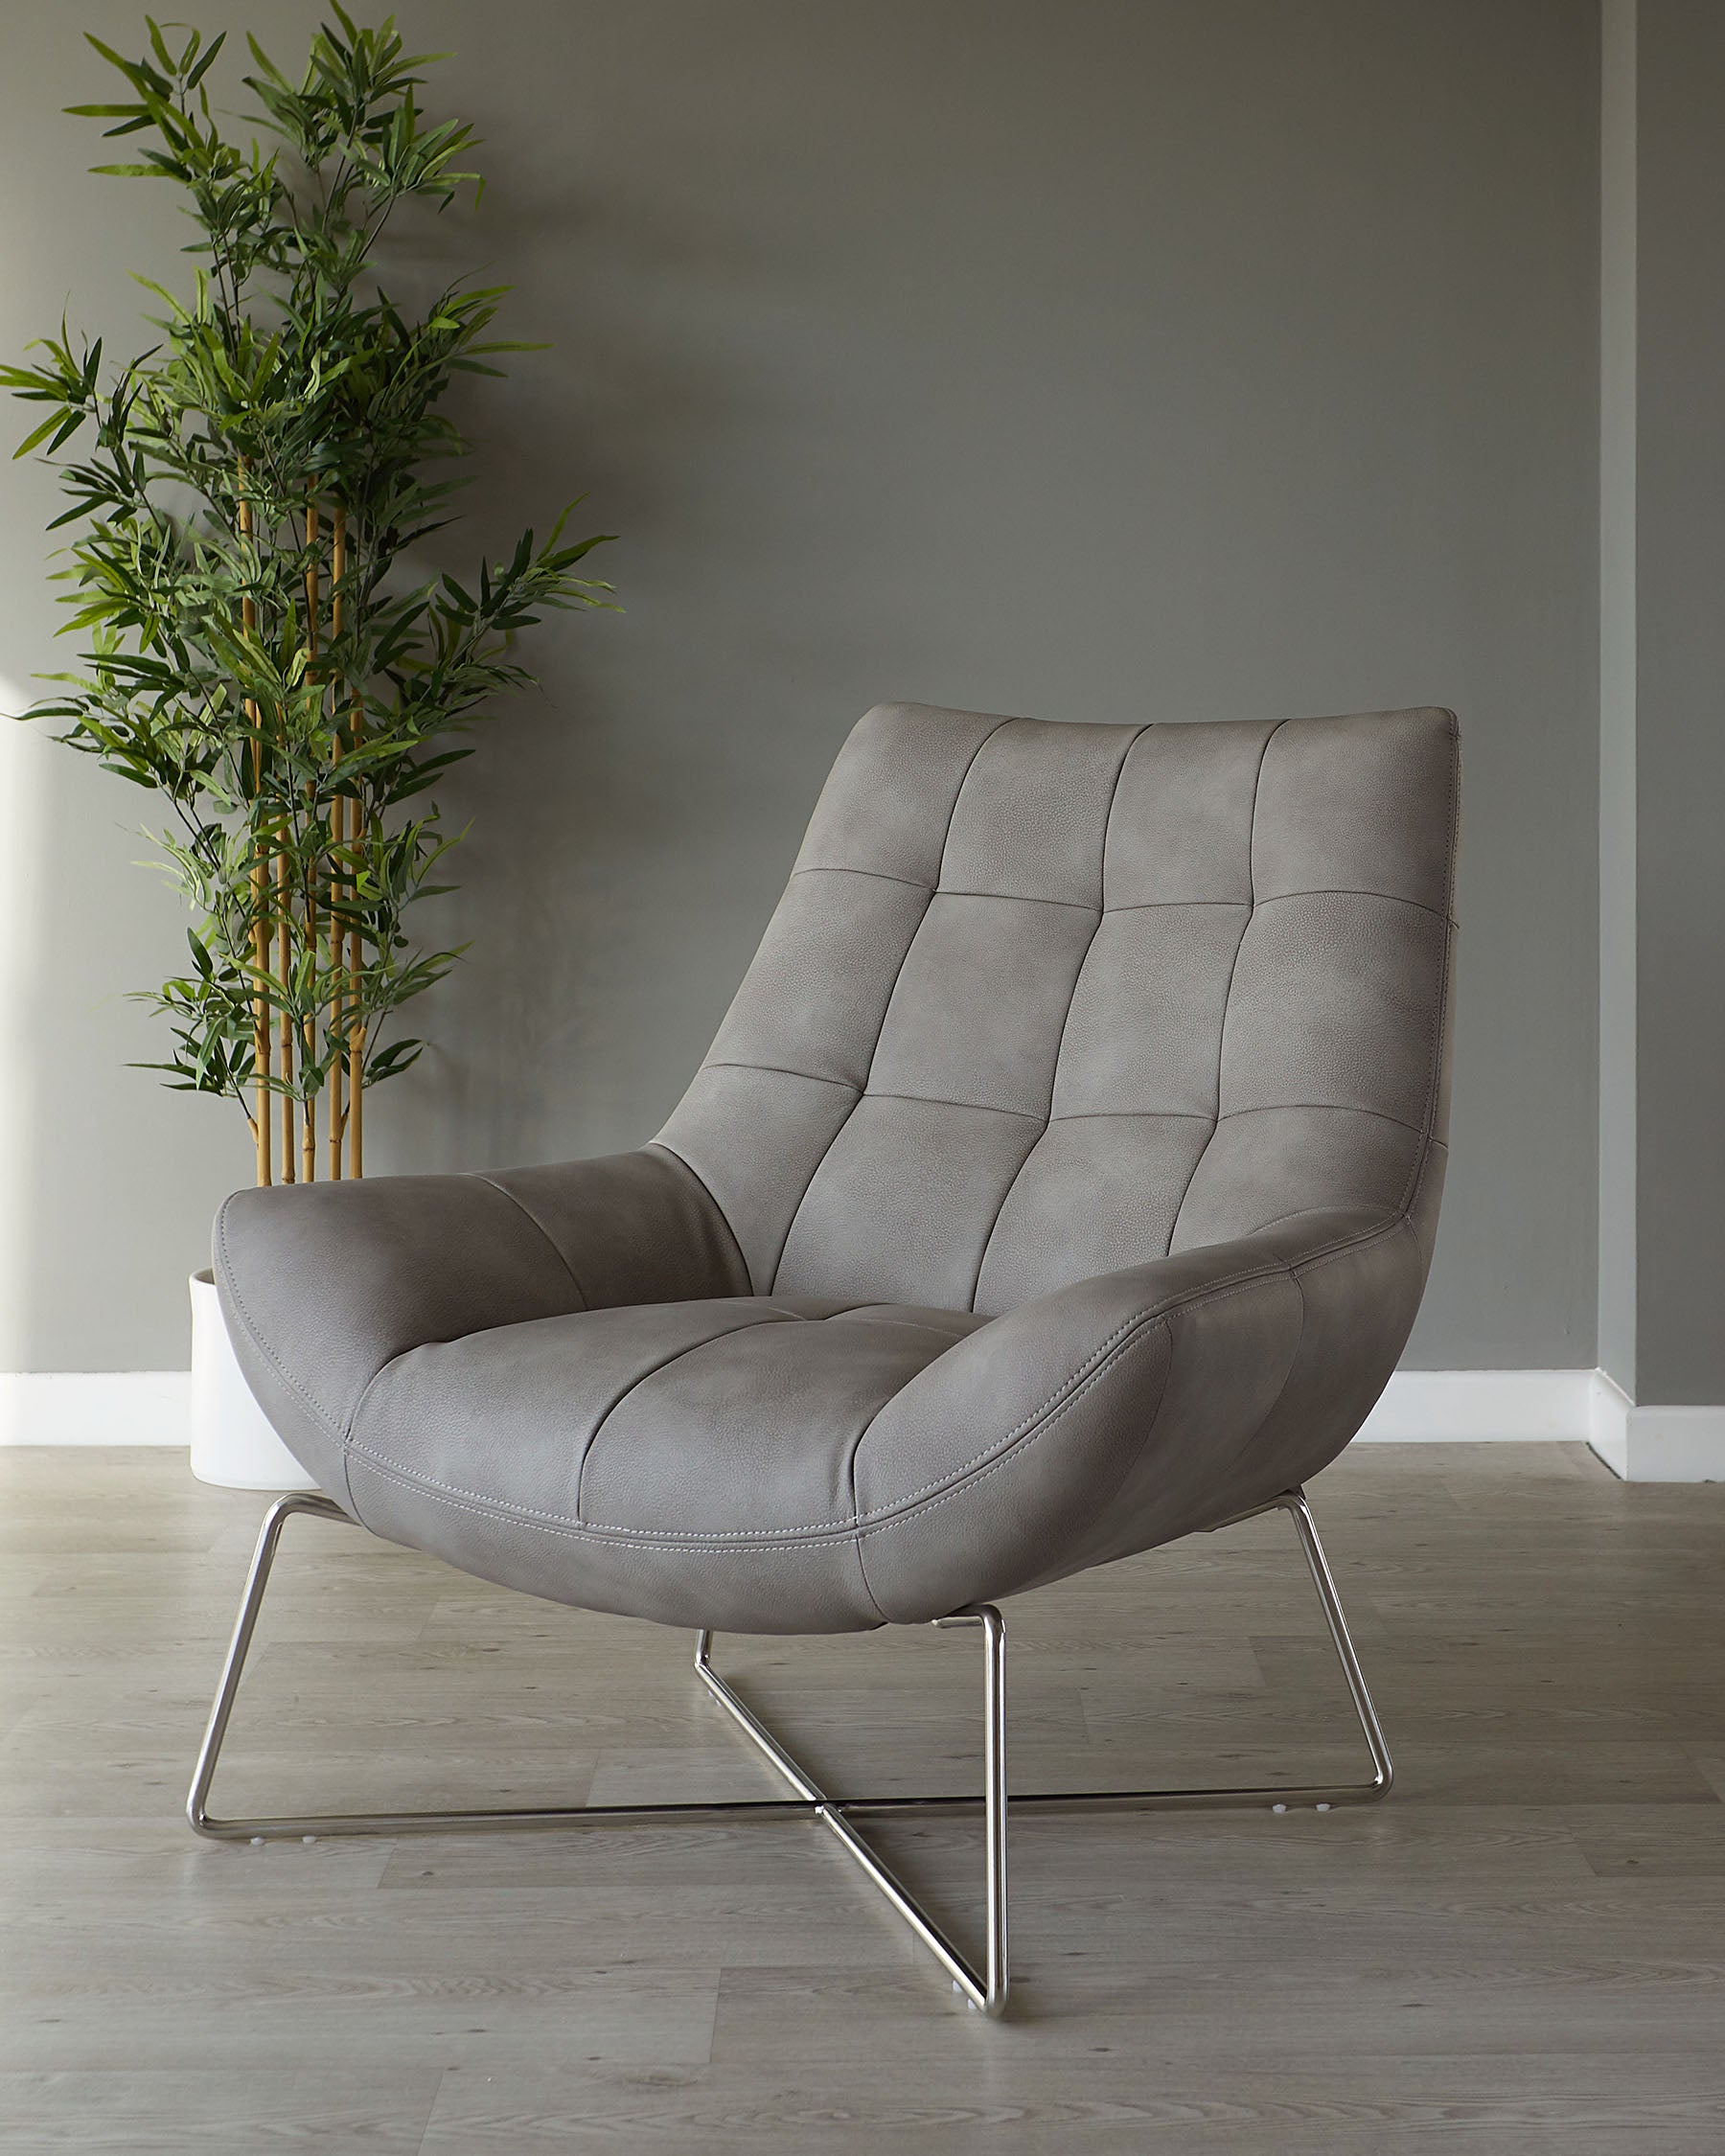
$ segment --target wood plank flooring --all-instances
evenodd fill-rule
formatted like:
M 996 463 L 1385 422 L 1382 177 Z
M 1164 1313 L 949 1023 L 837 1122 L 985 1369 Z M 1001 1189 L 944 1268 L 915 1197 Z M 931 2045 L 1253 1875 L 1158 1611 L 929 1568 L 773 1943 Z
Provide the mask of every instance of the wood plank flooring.
M 966 2012 L 839 1852 L 802 1822 L 748 1822 L 483 1839 L 219 1846 L 195 1840 L 179 1808 L 263 1500 L 201 1487 L 167 1452 L 0 1451 L 0 2151 L 471 2156 L 588 2150 L 613 2156 L 1719 2156 L 1725 2126 L 1725 1487 L 1623 1487 L 1578 1447 L 1357 1447 L 1311 1490 L 1398 1766 L 1396 1795 L 1369 1811 L 1024 1818 L 1013 1837 L 1014 2018 L 995 2026 Z M 772 1784 L 690 1675 L 686 1638 L 514 1597 L 333 1525 L 290 1524 L 216 1800 L 220 1811 L 768 1794 Z M 1021 1786 L 1355 1775 L 1363 1762 L 1289 1525 L 1272 1517 L 1011 1603 L 1012 1774 Z M 820 1641 L 721 1640 L 719 1663 L 832 1788 L 974 1788 L 979 1676 L 973 1636 L 918 1632 Z M 960 1819 L 882 1828 L 882 1845 L 963 1937 L 973 1937 L 980 1880 L 977 1826 Z

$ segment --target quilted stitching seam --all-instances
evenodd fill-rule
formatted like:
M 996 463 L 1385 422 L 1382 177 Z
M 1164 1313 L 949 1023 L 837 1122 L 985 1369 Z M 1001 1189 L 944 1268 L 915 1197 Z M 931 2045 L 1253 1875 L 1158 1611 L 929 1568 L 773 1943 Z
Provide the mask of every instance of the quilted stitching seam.
M 663 1533 L 633 1530 L 599 1530 L 589 1524 L 577 1524 L 554 1515 L 526 1514 L 491 1501 L 464 1502 L 466 1495 L 435 1481 L 394 1467 L 356 1447 L 355 1457 L 367 1471 L 449 1506 L 484 1518 L 506 1520 L 540 1532 L 596 1543 L 608 1548 L 659 1548 L 689 1546 L 672 1543 Z M 712 1554 L 757 1555 L 773 1545 L 769 1542 L 721 1544 L 717 1542 L 701 1546 Z M 814 1535 L 784 1547 L 797 1548 L 841 1546 L 855 1539 L 851 1531 Z
M 1413 1135 L 1424 1136 L 1427 1126 L 1414 1124 L 1382 1111 L 1365 1107 L 1356 1103 L 1294 1101 L 1266 1103 L 1252 1108 L 1231 1110 L 1221 1121 L 1230 1122 L 1254 1115 L 1288 1112 L 1320 1112 L 1360 1115 L 1389 1123 Z M 1295 1208 L 1300 1211 L 1317 1209 L 1310 1206 Z
M 593 1426 L 581 1452 L 576 1478 L 576 1525 L 582 1522 L 584 1479 L 594 1452 L 612 1414 L 651 1378 L 707 1346 L 768 1324 L 790 1323 L 801 1321 L 791 1313 L 766 1312 L 702 1341 L 690 1342 L 638 1372 L 605 1407 Z
M 906 963 L 926 923 L 939 882 L 956 811 L 966 782 L 984 748 L 1011 720 L 1001 716 L 974 747 L 959 777 L 948 814 L 935 886 L 930 889 L 917 928 L 912 933 L 886 997 L 864 1075 L 864 1087 L 821 1153 L 791 1214 L 774 1261 L 770 1292 L 776 1287 L 777 1277 L 795 1225 L 824 1163 L 830 1158 L 866 1090 L 867 1083 L 890 1014 L 893 998 Z
M 674 1150 L 654 1139 L 640 1149 L 645 1153 L 659 1155 L 688 1179 L 711 1209 L 714 1221 L 723 1231 L 735 1261 L 734 1276 L 746 1291 L 749 1283 L 748 1263 L 728 1218 L 703 1178 Z
M 790 1068 L 786 1067 L 768 1065 L 738 1059 L 712 1059 L 702 1067 L 710 1069 L 737 1068 L 753 1070 L 775 1075 L 784 1075 L 855 1093 L 861 1091 L 855 1082 Z
M 1248 820 L 1248 862 L 1249 895 L 1246 910 L 1230 966 L 1218 1033 L 1216 1094 L 1211 1139 L 1220 1121 L 1227 1026 L 1239 957 L 1250 930 L 1257 904 L 1254 853 L 1257 807 L 1264 766 L 1271 747 L 1280 731 L 1290 722 L 1282 721 L 1269 730 L 1260 748 Z M 1170 1250 L 1179 1228 L 1182 1212 L 1208 1151 L 1208 1141 L 1195 1162 L 1175 1210 L 1169 1239 Z
M 1075 971 L 1050 1069 L 1048 1105 L 1041 1119 L 1046 1136 L 1052 1115 L 1065 1041 L 1082 979 L 1107 912 L 1106 866 L 1109 832 L 1125 765 L 1137 742 L 1149 728 L 1142 725 L 1132 732 L 1121 750 L 1104 815 L 1098 863 L 1098 899 L 1095 921 Z M 990 1247 L 1013 1191 L 1038 1147 L 1034 1144 L 1007 1183 L 981 1244 L 968 1305 L 974 1313 Z
M 495 1190 L 512 1204 L 533 1227 L 558 1259 L 581 1301 L 584 1310 L 591 1308 L 590 1298 L 565 1254 L 538 1217 L 522 1200 L 489 1174 L 480 1173 L 476 1179 Z
M 1399 893 L 1351 886 L 1308 886 L 1256 898 L 1252 902 L 1254 907 L 1271 906 L 1307 896 L 1356 896 L 1374 899 L 1422 911 L 1439 920 L 1448 921 L 1453 917 L 1445 909 L 1432 906 Z

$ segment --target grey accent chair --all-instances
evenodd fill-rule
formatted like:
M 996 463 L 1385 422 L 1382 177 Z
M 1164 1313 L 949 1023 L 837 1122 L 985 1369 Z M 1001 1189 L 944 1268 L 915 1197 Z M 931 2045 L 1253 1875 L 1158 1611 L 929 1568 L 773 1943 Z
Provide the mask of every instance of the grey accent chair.
M 1430 1264 L 1444 1165 L 1459 765 L 1455 720 L 1438 709 L 1262 723 L 1092 725 L 892 704 L 858 723 L 825 786 L 785 894 L 704 1065 L 657 1139 L 630 1154 L 551 1166 L 238 1192 L 215 1227 L 216 1279 L 242 1366 L 279 1433 L 328 1495 L 284 1499 L 267 1518 L 192 1795 L 193 1824 L 219 1836 L 505 1828 L 722 1804 L 220 1821 L 205 1801 L 279 1532 L 291 1512 L 324 1512 L 537 1597 L 694 1629 L 700 1676 L 791 1785 L 783 1801 L 833 1831 L 978 2008 L 998 2014 L 1006 2001 L 1004 1596 L 1277 1506 L 1293 1515 L 1373 1758 L 1371 1781 L 1339 1788 L 1110 1793 L 1116 1802 L 1335 1802 L 1382 1795 L 1392 1769 L 1300 1487 L 1358 1432 L 1404 1347 Z M 916 1906 L 855 1828 L 857 1816 L 942 1800 L 828 1799 L 710 1665 L 712 1633 L 803 1634 L 932 1622 L 983 1632 L 987 1952 L 979 1971 Z

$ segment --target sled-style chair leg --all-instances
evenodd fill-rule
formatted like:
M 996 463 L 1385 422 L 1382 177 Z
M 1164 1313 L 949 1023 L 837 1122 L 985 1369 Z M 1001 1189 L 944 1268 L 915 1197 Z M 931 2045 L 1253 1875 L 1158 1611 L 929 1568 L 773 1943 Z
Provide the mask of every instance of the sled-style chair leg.
M 977 1627 L 983 1643 L 983 1792 L 981 1798 L 938 1796 L 832 1798 L 827 1795 L 712 1665 L 712 1632 L 698 1633 L 694 1665 L 701 1682 L 754 1744 L 793 1793 L 785 1798 L 598 1805 L 220 1818 L 208 1810 L 211 1788 L 284 1527 L 295 1513 L 352 1525 L 348 1515 L 323 1496 L 294 1493 L 273 1502 L 263 1524 L 188 1799 L 189 1823 L 202 1836 L 232 1841 L 558 1829 L 623 1821 L 716 1818 L 749 1813 L 813 1818 L 827 1829 L 944 1970 L 971 2007 L 993 2019 L 1004 2013 L 1009 1994 L 1007 1846 L 1008 1809 L 1181 1808 L 1336 1806 L 1374 1801 L 1392 1786 L 1392 1765 L 1304 1492 L 1296 1488 L 1258 1510 L 1284 1509 L 1291 1515 L 1372 1761 L 1371 1780 L 1346 1784 L 1150 1790 L 1024 1792 L 1008 1797 L 1006 1756 L 1005 1622 L 993 1604 L 975 1604 L 934 1620 L 939 1628 Z M 986 1943 L 979 1968 L 951 1940 L 856 1827 L 856 1818 L 908 1812 L 974 1811 L 979 1800 L 984 1817 Z

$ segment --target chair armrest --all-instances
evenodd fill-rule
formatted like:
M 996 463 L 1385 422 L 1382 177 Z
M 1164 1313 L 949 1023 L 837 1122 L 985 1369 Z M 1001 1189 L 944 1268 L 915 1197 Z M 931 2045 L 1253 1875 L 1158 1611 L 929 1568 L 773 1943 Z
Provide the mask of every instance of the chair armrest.
M 1328 1463 L 1357 1431 L 1392 1371 L 1417 1309 L 1428 1256 L 1407 1214 L 1373 1209 L 1303 1212 L 1248 1236 L 1083 1281 L 1016 1308 L 957 1344 L 917 1376 L 876 1417 L 860 1444 L 855 1474 L 864 1572 L 876 1602 L 891 1621 L 923 1621 L 981 1594 L 1019 1591 L 1214 1525 L 1268 1501 Z
M 240 1190 L 225 1202 L 214 1227 L 214 1270 L 224 1318 L 247 1382 L 289 1448 L 339 1501 L 346 1501 L 342 1444 L 366 1388 L 386 1364 L 416 1346 L 498 1326 L 593 1308 L 748 1293 L 746 1269 L 724 1217 L 699 1179 L 670 1153 L 650 1146 L 637 1152 L 490 1175 L 410 1176 Z

